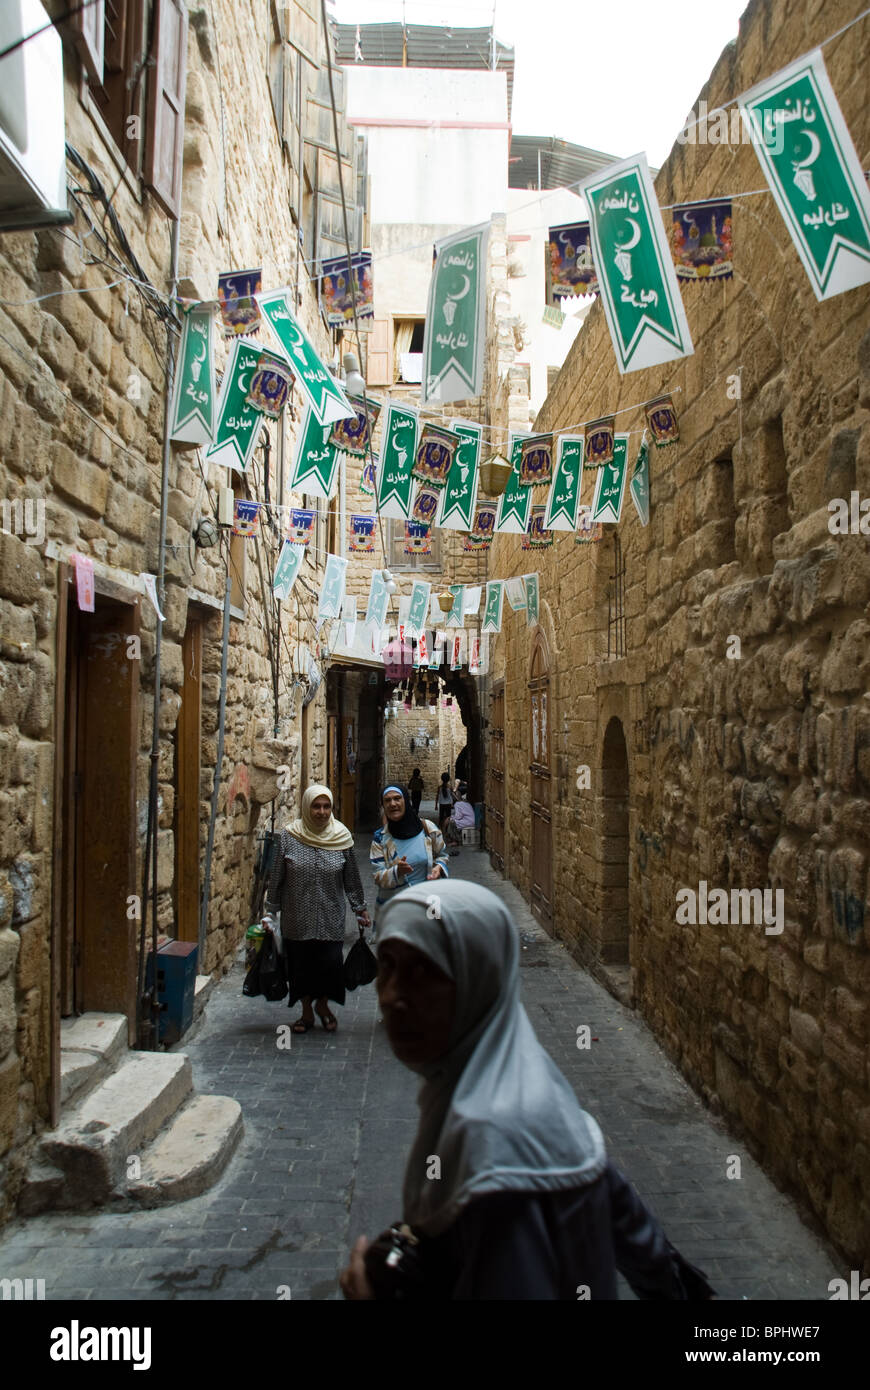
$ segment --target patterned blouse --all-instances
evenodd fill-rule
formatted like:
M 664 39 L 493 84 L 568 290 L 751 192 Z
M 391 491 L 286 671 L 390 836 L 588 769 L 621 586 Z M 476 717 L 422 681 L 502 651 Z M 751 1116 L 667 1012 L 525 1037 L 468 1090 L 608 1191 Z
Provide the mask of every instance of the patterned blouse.
M 346 897 L 353 912 L 357 914 L 367 910 L 358 866 L 354 850 L 323 850 L 304 844 L 285 830 L 281 835 L 280 845 L 270 880 L 267 903 L 269 911 L 281 910 L 281 936 L 292 941 L 343 941 L 345 929 Z
M 444 878 L 449 876 L 449 858 L 443 835 L 434 823 L 424 819 L 422 824 L 425 830 L 412 841 L 394 839 L 385 826 L 375 832 L 370 852 L 370 860 L 377 891 L 376 903 L 380 908 L 397 893 L 410 884 L 426 880 L 429 871 L 434 867 L 440 867 Z M 407 853 L 411 863 L 415 865 L 415 873 L 400 878 L 394 866 Z M 419 861 L 411 858 L 411 847 L 418 848 L 419 841 Z

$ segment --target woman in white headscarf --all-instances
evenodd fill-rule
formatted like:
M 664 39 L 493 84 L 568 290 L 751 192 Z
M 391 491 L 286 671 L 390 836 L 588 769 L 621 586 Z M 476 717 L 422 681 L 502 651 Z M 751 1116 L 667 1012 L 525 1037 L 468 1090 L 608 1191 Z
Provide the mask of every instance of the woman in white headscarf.
M 285 827 L 269 885 L 268 904 L 270 910 L 280 909 L 285 966 L 290 987 L 289 1006 L 302 1001 L 302 1015 L 292 1026 L 293 1033 L 304 1034 L 314 1026 L 312 1001 L 316 999 L 316 1010 L 326 1032 L 334 1032 L 338 1024 L 327 1002 L 345 1003 L 342 950 L 347 898 L 361 928 L 370 924 L 350 830 L 334 818 L 332 794 L 325 785 L 314 784 L 303 793 L 301 815 Z
M 600 1127 L 578 1104 L 572 1088 L 539 1043 L 519 998 L 519 948 L 516 928 L 507 909 L 491 891 L 466 881 L 412 886 L 385 906 L 378 928 L 378 991 L 389 1041 L 398 1059 L 422 1076 L 419 1129 L 407 1165 L 403 1196 L 405 1225 L 369 1246 L 364 1237 L 357 1242 L 340 1284 L 348 1298 L 507 1299 L 611 1299 L 617 1297 L 616 1268 L 620 1269 L 641 1298 L 708 1298 L 713 1293 L 702 1275 L 676 1253 L 653 1216 L 608 1160 Z

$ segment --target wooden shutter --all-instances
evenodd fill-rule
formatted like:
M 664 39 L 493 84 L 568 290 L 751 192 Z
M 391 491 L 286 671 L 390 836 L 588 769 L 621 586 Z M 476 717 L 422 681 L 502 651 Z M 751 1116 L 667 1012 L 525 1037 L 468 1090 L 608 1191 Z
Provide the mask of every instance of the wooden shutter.
M 154 67 L 149 69 L 149 79 L 144 180 L 168 215 L 176 219 L 180 213 L 183 146 L 187 34 L 187 12 L 183 0 L 156 0 L 153 49 Z
M 375 318 L 369 336 L 367 360 L 367 384 L 375 386 L 393 385 L 391 340 L 392 335 L 390 318 Z
M 77 52 L 90 80 L 101 86 L 104 78 L 105 10 L 104 0 L 97 0 L 94 4 L 87 6 L 72 17 L 72 31 Z

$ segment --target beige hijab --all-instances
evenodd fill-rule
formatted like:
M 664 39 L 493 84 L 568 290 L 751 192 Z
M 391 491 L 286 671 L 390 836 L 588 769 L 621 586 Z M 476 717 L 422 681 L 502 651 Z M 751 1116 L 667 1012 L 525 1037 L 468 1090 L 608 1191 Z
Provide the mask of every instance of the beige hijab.
M 289 834 L 301 842 L 312 847 L 325 850 L 344 850 L 353 847 L 353 838 L 349 830 L 340 822 L 333 815 L 322 830 L 317 829 L 311 817 L 311 804 L 316 797 L 327 796 L 332 807 L 333 799 L 330 789 L 320 784 L 315 784 L 307 788 L 302 797 L 301 816 L 287 825 L 286 829 Z

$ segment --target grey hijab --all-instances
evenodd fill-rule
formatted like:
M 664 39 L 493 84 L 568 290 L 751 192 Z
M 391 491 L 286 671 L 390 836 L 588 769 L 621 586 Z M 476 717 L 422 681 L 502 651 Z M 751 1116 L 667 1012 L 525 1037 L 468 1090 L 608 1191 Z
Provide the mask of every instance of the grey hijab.
M 377 944 L 394 937 L 420 950 L 457 984 L 456 1009 L 448 1050 L 439 1061 L 414 1068 L 425 1078 L 419 1097 L 420 1124 L 407 1166 L 404 1187 L 404 1221 L 426 1234 L 435 1236 L 451 1225 L 470 1200 L 495 1191 L 553 1191 L 588 1186 L 606 1167 L 605 1141 L 597 1124 L 579 1105 L 572 1088 L 539 1043 L 519 997 L 519 947 L 517 930 L 507 909 L 491 891 L 473 883 L 440 881 L 409 887 L 384 907 L 378 927 Z M 434 1155 L 440 1159 L 440 1178 L 426 1177 Z

